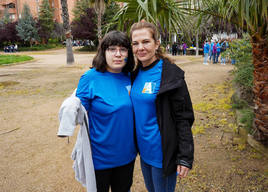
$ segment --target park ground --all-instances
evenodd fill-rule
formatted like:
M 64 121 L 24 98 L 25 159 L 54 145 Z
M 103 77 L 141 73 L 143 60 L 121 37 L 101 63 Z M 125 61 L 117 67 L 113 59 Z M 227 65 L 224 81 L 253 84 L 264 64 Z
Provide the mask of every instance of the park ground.
M 74 136 L 68 142 L 67 138 L 58 138 L 56 134 L 59 126 L 58 113 L 60 106 L 64 99 L 70 95 L 76 87 L 80 77 L 89 68 L 94 55 L 75 52 L 75 64 L 71 66 L 66 66 L 66 58 L 64 49 L 39 52 L 30 52 L 26 54 L 35 57 L 33 61 L 0 67 L 0 180 L 0 192 L 76 192 L 85 190 L 74 178 L 72 167 L 71 152 L 76 140 L 77 129 Z M 186 79 L 195 111 L 196 120 L 193 127 L 195 147 L 195 159 L 194 166 L 187 178 L 177 182 L 176 192 L 268 192 L 268 162 L 266 157 L 252 148 L 241 138 L 237 134 L 238 130 L 234 112 L 230 107 L 230 99 L 233 92 L 231 84 L 233 66 L 229 64 L 224 66 L 219 64 L 206 66 L 202 64 L 202 57 L 188 56 L 175 56 L 174 60 L 186 73 Z M 132 192 L 146 192 L 139 164 L 139 158 L 137 158 L 135 166 L 134 177 Z

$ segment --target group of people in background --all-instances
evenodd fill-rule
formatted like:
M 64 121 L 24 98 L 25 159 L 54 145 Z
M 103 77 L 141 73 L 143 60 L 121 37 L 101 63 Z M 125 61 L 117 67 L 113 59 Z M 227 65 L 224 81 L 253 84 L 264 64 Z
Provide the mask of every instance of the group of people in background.
M 18 50 L 18 45 L 16 44 L 12 44 L 4 47 L 4 52 L 17 52 Z
M 223 53 L 228 47 L 229 49 L 229 44 L 227 40 L 223 39 L 225 40 L 217 41 L 218 40 L 212 41 L 208 41 L 206 40 L 204 44 L 203 50 L 204 56 L 204 60 L 203 64 L 206 65 L 208 65 L 208 62 L 215 64 L 219 62 L 219 56 L 221 60 L 222 61 L 220 61 L 222 65 L 224 65 L 226 64 L 226 60 L 224 56 L 220 54 Z
M 203 45 L 204 60 L 203 63 L 204 65 L 208 65 L 210 63 L 216 64 L 220 62 L 222 65 L 226 65 L 226 58 L 221 54 L 229 48 L 229 42 L 225 39 L 221 40 L 216 40 L 208 41 L 207 39 Z M 169 43 L 166 47 L 166 52 L 172 54 L 173 56 L 180 55 L 186 55 L 187 49 L 188 47 L 186 43 L 184 42 L 180 45 L 176 42 L 174 42 L 171 47 Z M 232 60 L 232 64 L 234 64 L 234 60 Z M 191 48 L 194 46 L 192 45 L 193 46 L 189 48 Z
M 180 55 L 186 55 L 187 48 L 188 48 L 187 44 L 183 42 L 180 46 L 178 43 L 174 42 L 170 48 L 170 45 L 169 44 L 167 45 L 166 50 L 167 53 L 171 53 L 173 56 Z

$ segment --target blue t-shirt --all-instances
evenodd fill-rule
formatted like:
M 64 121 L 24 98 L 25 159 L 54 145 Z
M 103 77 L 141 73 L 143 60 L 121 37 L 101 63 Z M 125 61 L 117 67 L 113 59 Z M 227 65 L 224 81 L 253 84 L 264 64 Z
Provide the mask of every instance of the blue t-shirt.
M 217 43 L 216 47 L 217 45 L 217 52 L 221 52 L 221 47 L 220 43 Z
M 213 47 L 214 43 L 212 42 L 210 45 L 210 50 L 213 51 Z
M 91 143 L 94 168 L 98 170 L 106 169 L 121 166 L 129 163 L 135 159 L 137 152 L 134 141 L 133 109 L 131 100 L 129 94 L 131 85 L 130 78 L 123 73 L 100 72 L 93 68 L 85 73 L 81 78 L 79 82 L 76 94 L 80 99 L 88 113 L 89 121 L 89 128 Z
M 150 165 L 158 168 L 162 168 L 162 150 L 161 137 L 159 127 L 157 121 L 156 109 L 155 102 L 157 94 L 159 90 L 161 81 L 162 65 L 163 61 L 161 60 L 152 67 L 141 69 L 140 70 L 132 86 L 131 91 L 131 97 L 133 104 L 135 116 L 137 142 L 141 158 L 146 163 Z
M 204 48 L 204 53 L 208 53 L 210 48 L 210 45 L 207 43 L 205 43 Z

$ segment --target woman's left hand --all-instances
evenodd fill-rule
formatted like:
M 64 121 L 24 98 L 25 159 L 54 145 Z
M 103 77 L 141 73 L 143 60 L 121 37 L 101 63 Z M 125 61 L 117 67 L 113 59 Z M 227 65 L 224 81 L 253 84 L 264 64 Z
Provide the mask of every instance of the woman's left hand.
M 182 178 L 186 177 L 188 174 L 189 170 L 190 169 L 186 167 L 181 165 L 178 165 L 177 168 L 177 172 L 179 177 Z

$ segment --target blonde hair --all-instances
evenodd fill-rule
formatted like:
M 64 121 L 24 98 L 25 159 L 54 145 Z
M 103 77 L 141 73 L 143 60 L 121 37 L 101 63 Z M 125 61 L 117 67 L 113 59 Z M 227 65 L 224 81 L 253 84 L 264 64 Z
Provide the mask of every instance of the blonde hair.
M 150 32 L 155 42 L 157 42 L 159 39 L 159 33 L 155 25 L 151 23 L 144 20 L 142 20 L 138 22 L 133 24 L 130 29 L 130 39 L 132 42 L 132 37 L 133 33 L 135 30 L 144 29 L 148 29 Z M 156 54 L 157 59 L 168 59 L 171 63 L 171 59 L 166 56 L 163 50 L 165 50 L 160 45 L 156 51 L 155 56 Z M 138 61 L 138 64 L 140 64 L 140 61 Z

